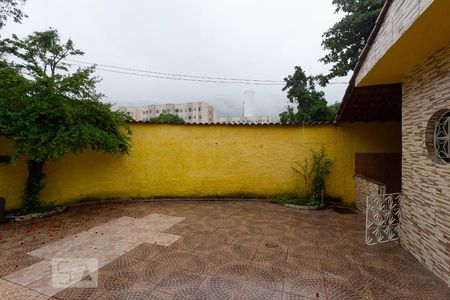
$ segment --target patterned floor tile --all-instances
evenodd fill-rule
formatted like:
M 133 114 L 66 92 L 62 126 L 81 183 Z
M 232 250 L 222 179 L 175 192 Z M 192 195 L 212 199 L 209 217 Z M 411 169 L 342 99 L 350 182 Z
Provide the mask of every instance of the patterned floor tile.
M 12 223 L 0 227 L 0 233 L 3 238 L 0 244 L 0 276 L 36 289 L 56 299 L 435 299 L 450 299 L 450 289 L 421 265 L 396 243 L 367 247 L 364 243 L 364 221 L 361 215 L 344 215 L 328 209 L 317 211 L 296 211 L 270 203 L 238 201 L 154 201 L 145 203 L 119 203 L 83 206 L 70 208 L 65 212 L 45 219 L 21 223 Z M 68 288 L 60 290 L 49 288 L 48 262 L 50 258 L 69 254 L 73 257 L 84 256 L 99 259 L 99 269 L 93 275 L 98 275 L 98 288 Z M 0 299 L 47 299 L 45 295 L 0 278 Z M 153 244 L 161 240 L 161 245 Z
M 199 288 L 198 295 L 194 298 L 213 299 L 230 299 L 241 289 L 242 283 L 238 281 L 228 278 L 217 276 L 211 276 L 206 278 Z
M 320 277 L 316 277 L 306 278 L 302 276 L 297 276 L 295 277 L 287 277 L 285 281 L 284 292 L 317 299 L 326 299 L 326 290 L 325 283 L 324 279 Z
M 197 273 L 192 273 L 187 271 L 181 270 L 174 270 L 165 276 L 155 287 L 155 289 L 162 292 L 171 293 L 175 294 L 179 291 L 184 290 L 194 290 L 198 288 L 206 277 L 205 275 L 201 275 Z

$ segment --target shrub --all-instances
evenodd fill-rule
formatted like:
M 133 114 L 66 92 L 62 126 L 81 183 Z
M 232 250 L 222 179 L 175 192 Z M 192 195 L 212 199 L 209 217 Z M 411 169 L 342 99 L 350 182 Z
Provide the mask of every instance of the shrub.
M 304 186 L 305 195 L 307 199 L 316 200 L 322 199 L 322 197 L 325 191 L 325 177 L 330 174 L 333 162 L 327 156 L 324 146 L 322 146 L 319 151 L 311 150 L 311 159 L 305 158 L 304 163 L 295 162 L 292 168 L 299 178 L 298 183 L 302 179 Z M 302 191 L 299 185 L 298 190 L 299 196 L 302 196 Z

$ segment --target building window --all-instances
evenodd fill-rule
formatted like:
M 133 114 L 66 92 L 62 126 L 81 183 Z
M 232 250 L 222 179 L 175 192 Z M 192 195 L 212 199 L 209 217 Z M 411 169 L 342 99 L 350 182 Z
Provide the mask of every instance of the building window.
M 426 130 L 426 143 L 427 149 L 432 160 L 439 164 L 450 164 L 450 110 L 440 110 L 433 115 L 429 121 Z
M 199 113 L 201 111 L 201 107 L 199 107 L 198 109 Z
M 192 108 L 187 109 L 190 111 L 188 112 L 192 112 Z
M 450 132 L 449 128 L 450 124 L 450 112 L 446 112 L 445 114 L 440 117 L 436 123 L 434 133 L 434 147 L 435 153 L 438 159 L 445 163 L 450 163 Z
M 191 120 L 192 118 L 192 116 L 189 116 L 188 119 Z

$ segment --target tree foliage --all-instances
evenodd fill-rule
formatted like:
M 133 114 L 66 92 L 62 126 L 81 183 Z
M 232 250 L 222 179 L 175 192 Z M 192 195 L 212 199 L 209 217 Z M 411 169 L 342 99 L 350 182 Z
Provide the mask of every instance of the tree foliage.
M 39 209 L 40 205 L 39 194 L 43 187 L 42 179 L 44 178 L 43 168 L 46 162 L 59 158 L 68 153 L 78 153 L 91 150 L 114 154 L 127 154 L 130 147 L 131 132 L 126 122 L 130 118 L 121 112 L 112 112 L 111 105 L 100 102 L 103 95 L 95 91 L 98 78 L 94 76 L 95 67 L 81 68 L 69 73 L 69 65 L 64 62 L 65 58 L 74 55 L 83 55 L 82 51 L 75 48 L 72 41 L 61 42 L 58 31 L 51 29 L 43 32 L 37 32 L 22 39 L 16 36 L 0 41 L 0 55 L 12 57 L 11 61 L 0 61 L 0 135 L 14 141 L 15 147 L 12 157 L 14 161 L 21 157 L 26 157 L 29 172 L 23 196 L 23 209 L 27 212 Z
M 0 29 L 1 29 L 5 26 L 7 21 L 9 17 L 12 17 L 15 22 L 20 23 L 23 18 L 27 16 L 22 12 L 21 7 L 24 3 L 25 5 L 26 0 L 0 0 Z
M 328 104 L 324 97 L 324 92 L 316 90 L 316 78 L 313 76 L 307 76 L 300 66 L 296 66 L 294 74 L 287 77 L 284 80 L 286 84 L 282 91 L 287 91 L 288 105 L 286 111 L 280 114 L 280 122 L 284 124 L 295 123 L 305 123 L 317 121 L 330 121 L 334 119 L 336 114 L 335 107 L 326 105 Z
M 177 115 L 175 115 L 168 113 L 163 113 L 158 116 L 159 117 L 150 118 L 148 121 L 148 122 L 153 123 L 161 123 L 180 124 L 184 124 L 185 122 L 182 118 Z
M 359 56 L 365 45 L 374 27 L 377 18 L 384 4 L 385 0 L 333 0 L 332 2 L 336 7 L 336 13 L 340 12 L 344 12 L 344 17 L 323 34 L 322 47 L 330 52 L 319 60 L 327 64 L 332 64 L 329 74 L 319 76 L 321 85 L 325 86 L 332 78 L 345 76 L 356 66 Z

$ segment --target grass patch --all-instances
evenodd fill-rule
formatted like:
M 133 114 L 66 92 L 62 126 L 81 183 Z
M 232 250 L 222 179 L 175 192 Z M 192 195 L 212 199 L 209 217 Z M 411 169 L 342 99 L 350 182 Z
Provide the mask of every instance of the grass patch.
M 277 203 L 282 205 L 287 204 L 292 204 L 302 206 L 320 206 L 321 202 L 319 200 L 313 199 L 300 198 L 296 197 L 280 196 L 278 196 L 273 199 L 273 203 Z

